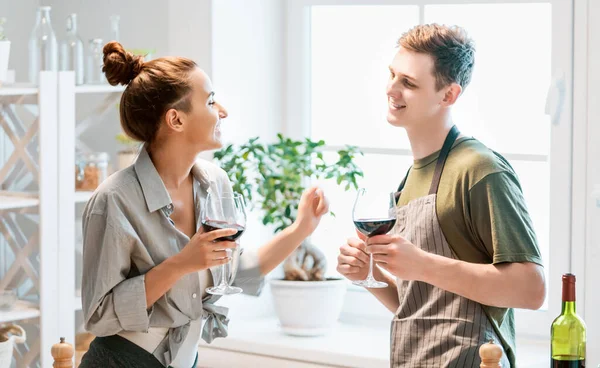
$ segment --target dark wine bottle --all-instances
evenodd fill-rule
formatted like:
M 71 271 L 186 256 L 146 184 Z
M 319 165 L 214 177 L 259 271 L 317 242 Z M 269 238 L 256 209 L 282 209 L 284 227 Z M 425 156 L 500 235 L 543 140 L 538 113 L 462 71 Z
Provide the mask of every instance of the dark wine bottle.
M 562 312 L 553 322 L 551 328 L 551 359 L 553 368 L 578 368 L 585 367 L 586 347 L 586 327 L 584 322 L 576 313 L 576 279 L 574 274 L 566 274 L 562 276 Z

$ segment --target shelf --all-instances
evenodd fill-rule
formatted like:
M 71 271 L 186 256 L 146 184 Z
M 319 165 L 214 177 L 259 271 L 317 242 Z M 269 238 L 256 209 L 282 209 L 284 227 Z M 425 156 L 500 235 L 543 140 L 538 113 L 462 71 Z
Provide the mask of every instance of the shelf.
M 87 85 L 79 85 L 75 87 L 75 93 L 80 94 L 103 93 L 113 93 L 122 92 L 125 90 L 125 86 L 112 86 L 108 84 L 91 84 Z
M 14 96 L 35 95 L 38 93 L 38 88 L 31 84 L 11 84 L 13 85 L 8 85 L 0 87 L 0 96 Z
M 0 211 L 5 210 L 11 210 L 38 206 L 40 202 L 38 198 L 30 196 L 21 195 L 15 194 L 4 194 L 0 193 Z M 76 191 L 74 197 L 74 202 L 80 204 L 85 204 L 90 199 L 93 194 L 93 191 Z
M 87 203 L 87 202 L 91 197 L 93 194 L 93 192 L 91 191 L 76 191 L 75 194 L 75 203 Z
M 25 301 L 18 300 L 15 304 L 12 310 L 8 311 L 0 311 L 0 323 L 36 318 L 40 316 L 40 312 L 38 308 L 35 304 Z
M 8 210 L 25 208 L 30 207 L 34 207 L 39 205 L 39 199 L 34 197 L 21 196 L 17 195 L 7 194 L 0 194 L 0 210 Z

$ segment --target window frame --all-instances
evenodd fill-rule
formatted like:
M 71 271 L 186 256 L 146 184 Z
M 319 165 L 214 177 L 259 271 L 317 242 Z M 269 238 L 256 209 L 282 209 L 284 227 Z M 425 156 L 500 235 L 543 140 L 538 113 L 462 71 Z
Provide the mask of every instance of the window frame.
M 438 0 L 432 1 L 416 0 L 286 0 L 286 82 L 286 119 L 283 128 L 284 133 L 293 137 L 310 136 L 310 93 L 311 89 L 310 58 L 310 7 L 317 5 L 418 5 L 422 25 L 425 5 L 448 4 L 540 3 L 552 3 L 552 54 L 551 69 L 554 80 L 551 92 L 560 92 L 563 98 L 560 112 L 552 122 L 550 152 L 549 156 L 521 154 L 501 153 L 509 160 L 526 160 L 539 161 L 544 159 L 550 162 L 550 195 L 549 248 L 550 252 L 548 290 L 548 309 L 543 311 L 515 310 L 516 333 L 519 338 L 548 338 L 552 320 L 561 312 L 561 275 L 572 270 L 575 256 L 581 254 L 585 245 L 573 246 L 572 240 L 573 214 L 572 202 L 573 166 L 573 60 L 572 53 L 564 50 L 573 50 L 573 0 Z M 368 291 L 349 284 L 349 296 L 344 307 L 344 315 L 368 318 L 389 318 L 392 314 L 379 308 L 361 308 L 359 304 L 371 307 L 373 298 Z M 361 147 L 365 153 L 379 153 L 395 155 L 412 156 L 410 150 L 369 147 Z M 326 146 L 324 151 L 335 151 L 339 146 Z M 581 271 L 577 281 L 582 280 L 584 275 Z M 562 86 L 561 90 L 555 89 Z

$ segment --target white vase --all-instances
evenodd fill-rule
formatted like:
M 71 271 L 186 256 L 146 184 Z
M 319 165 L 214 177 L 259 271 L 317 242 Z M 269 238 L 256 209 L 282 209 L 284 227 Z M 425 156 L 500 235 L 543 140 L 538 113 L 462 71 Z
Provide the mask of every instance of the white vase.
M 341 312 L 347 285 L 347 280 L 308 281 L 271 280 L 270 284 L 274 302 L 275 310 L 284 333 L 297 336 L 319 336 L 328 333 L 336 324 Z
M 24 343 L 26 340 L 26 334 L 24 330 L 21 326 L 15 325 L 9 325 L 0 329 L 0 367 L 5 368 L 11 367 L 12 358 L 13 354 L 14 344 L 19 343 Z M 11 334 L 10 338 L 7 334 Z
M 4 41 L 0 41 L 0 85 L 8 80 L 7 79 L 8 63 L 9 59 L 11 42 L 6 40 Z

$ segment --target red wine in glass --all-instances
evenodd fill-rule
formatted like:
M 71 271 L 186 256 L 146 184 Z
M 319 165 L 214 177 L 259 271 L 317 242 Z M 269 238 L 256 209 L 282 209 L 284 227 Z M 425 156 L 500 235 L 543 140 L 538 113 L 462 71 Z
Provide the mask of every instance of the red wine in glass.
M 203 231 L 208 232 L 220 229 L 236 229 L 238 233 L 228 236 L 226 236 L 215 239 L 216 242 L 223 241 L 234 241 L 242 235 L 245 229 L 245 227 L 241 225 L 227 223 L 223 221 L 209 220 L 205 220 L 203 223 Z
M 387 234 L 394 226 L 396 222 L 396 218 L 391 218 L 387 219 L 362 219 L 354 220 L 355 227 L 364 235 L 368 237 L 373 237 L 379 235 Z

